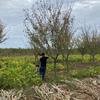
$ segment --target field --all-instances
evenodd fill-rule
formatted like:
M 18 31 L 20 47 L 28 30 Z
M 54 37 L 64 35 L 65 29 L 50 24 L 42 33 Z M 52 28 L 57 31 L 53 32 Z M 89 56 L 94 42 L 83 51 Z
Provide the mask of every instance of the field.
M 14 88 L 18 89 L 30 87 L 34 85 L 41 85 L 43 83 L 39 74 L 35 72 L 35 58 L 32 56 L 16 56 L 14 57 L 1 57 L 0 60 L 0 89 L 12 89 Z M 100 55 L 96 55 L 96 60 L 93 64 L 90 60 L 90 57 L 88 55 L 84 56 L 84 60 L 85 61 L 81 62 L 81 55 L 71 55 L 69 58 L 69 64 L 68 62 L 69 71 L 68 73 L 64 73 L 64 67 L 62 62 L 62 58 L 60 57 L 58 58 L 57 65 L 57 76 L 55 79 L 54 74 L 53 67 L 53 63 L 51 59 L 49 59 L 47 65 L 46 78 L 46 82 L 49 83 L 61 83 L 62 80 L 70 80 L 74 78 L 80 78 L 78 79 L 89 77 L 94 77 L 98 75 L 100 75 Z

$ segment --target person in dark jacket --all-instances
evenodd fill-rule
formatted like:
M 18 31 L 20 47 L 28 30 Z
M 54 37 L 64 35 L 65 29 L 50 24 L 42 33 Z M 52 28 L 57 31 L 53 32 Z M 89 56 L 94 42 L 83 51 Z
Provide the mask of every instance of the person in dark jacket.
M 44 80 L 46 71 L 46 65 L 48 57 L 45 56 L 45 53 L 43 53 L 41 54 L 40 63 L 40 71 L 39 69 L 40 73 L 41 77 L 42 75 L 42 80 Z

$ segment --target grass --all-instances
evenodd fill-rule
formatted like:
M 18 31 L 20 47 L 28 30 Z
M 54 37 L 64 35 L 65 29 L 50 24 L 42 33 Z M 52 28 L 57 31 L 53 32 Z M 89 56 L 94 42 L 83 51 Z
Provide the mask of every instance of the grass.
M 98 67 L 93 67 L 85 68 L 81 70 L 72 70 L 70 74 L 72 76 L 70 77 L 77 78 L 81 78 L 92 77 L 96 77 L 94 76 L 100 75 L 100 66 L 96 66 Z
M 32 61 L 31 58 L 33 57 L 20 57 L 22 58 L 18 57 L 14 57 L 16 58 L 10 57 L 5 57 L 1 59 L 0 67 L 1 65 L 0 72 L 0 88 L 8 89 L 15 88 L 22 88 L 26 87 L 31 86 L 34 84 L 36 85 L 41 84 L 41 79 L 39 75 L 35 73 L 35 66 L 34 66 Z
M 0 60 L 0 88 L 4 89 L 19 88 L 24 88 L 32 86 L 34 83 L 34 85 L 38 85 L 42 84 L 41 78 L 39 74 L 35 73 L 34 57 L 32 56 L 24 56 L 22 57 L 1 57 Z M 59 57 L 57 65 L 57 76 L 58 77 L 54 78 L 53 66 L 53 62 L 49 59 L 47 66 L 47 68 L 46 77 L 48 82 L 61 82 L 61 80 L 75 78 L 80 78 L 91 77 L 95 77 L 96 75 L 100 75 L 100 65 L 98 66 L 92 66 L 90 63 L 90 57 L 89 55 L 85 55 L 84 58 L 84 62 L 83 64 L 82 62 L 80 66 L 81 58 L 81 55 L 72 55 L 69 57 L 70 65 L 69 63 L 69 68 L 70 70 L 68 74 L 64 74 L 64 67 L 62 63 L 62 59 L 61 56 Z M 97 55 L 96 57 L 96 61 L 99 62 L 100 60 L 100 55 Z M 87 65 L 85 64 L 84 63 L 88 63 Z M 79 64 L 76 64 L 77 63 Z M 82 65 L 82 68 L 81 66 Z

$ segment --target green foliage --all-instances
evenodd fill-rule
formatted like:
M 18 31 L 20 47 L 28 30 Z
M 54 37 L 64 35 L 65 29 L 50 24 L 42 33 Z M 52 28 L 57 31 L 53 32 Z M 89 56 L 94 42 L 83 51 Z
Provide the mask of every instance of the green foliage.
M 0 88 L 4 89 L 19 88 L 24 88 L 29 87 L 33 85 L 40 85 L 42 82 L 41 78 L 39 74 L 35 72 L 34 57 L 32 56 L 25 56 L 21 57 L 1 57 L 0 60 Z M 58 59 L 57 66 L 57 79 L 54 79 L 54 74 L 53 72 L 54 68 L 53 61 L 50 59 L 48 59 L 47 67 L 46 76 L 48 82 L 54 81 L 57 82 L 64 79 L 69 77 L 69 78 L 73 78 L 73 77 L 77 78 L 92 77 L 93 77 L 100 74 L 100 66 L 97 65 L 97 67 L 93 67 L 93 66 L 91 67 L 90 61 L 90 57 L 89 55 L 85 55 L 84 57 L 84 61 L 87 65 L 88 62 L 88 66 L 87 67 L 85 66 L 80 67 L 82 68 L 76 67 L 72 64 L 75 63 L 76 65 L 76 63 L 81 61 L 81 55 L 70 55 L 69 59 L 70 63 L 69 66 L 70 70 L 69 75 L 66 74 L 65 76 L 64 72 L 64 68 L 65 66 L 63 65 L 61 55 Z M 100 60 L 100 55 L 97 55 L 96 57 L 96 61 L 99 62 Z M 73 67 L 71 70 L 72 65 Z M 90 67 L 90 68 L 88 67 L 89 65 Z
M 24 62 L 20 58 L 20 61 L 18 62 L 17 60 L 19 60 L 19 59 L 16 59 L 16 60 L 13 58 L 14 59 L 10 58 L 13 60 L 11 60 L 7 58 L 6 57 L 6 61 L 2 62 L 2 65 L 0 62 L 1 67 L 2 66 L 0 70 L 0 88 L 8 89 L 11 88 L 19 88 L 31 86 L 34 84 L 34 85 L 38 85 L 41 84 L 41 79 L 39 75 L 35 73 L 35 68 L 33 64 L 27 61 L 26 63 L 24 58 Z
M 69 61 L 72 62 L 81 62 L 81 55 L 70 55 L 69 57 Z
M 71 73 L 71 77 L 79 78 L 92 77 L 93 77 L 100 74 L 100 66 L 98 67 L 93 67 L 95 68 L 91 67 L 87 69 L 88 68 L 86 68 L 79 70 L 75 70 L 71 71 L 70 75 Z

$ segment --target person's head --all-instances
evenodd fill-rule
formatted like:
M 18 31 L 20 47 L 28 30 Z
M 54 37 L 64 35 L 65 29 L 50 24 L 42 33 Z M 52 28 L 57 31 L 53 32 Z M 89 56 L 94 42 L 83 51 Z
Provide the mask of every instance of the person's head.
M 36 67 L 39 67 L 38 63 L 37 65 L 36 63 Z
M 45 56 L 45 53 L 42 53 L 41 56 Z

